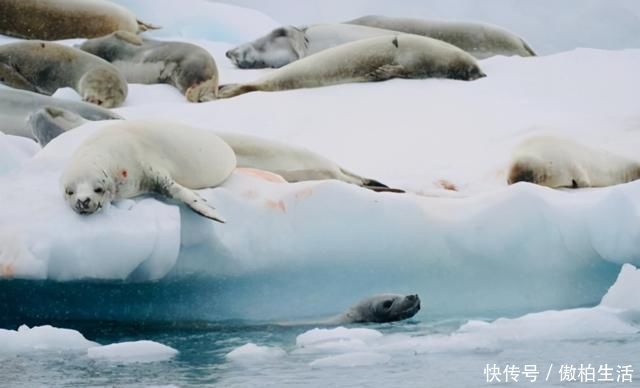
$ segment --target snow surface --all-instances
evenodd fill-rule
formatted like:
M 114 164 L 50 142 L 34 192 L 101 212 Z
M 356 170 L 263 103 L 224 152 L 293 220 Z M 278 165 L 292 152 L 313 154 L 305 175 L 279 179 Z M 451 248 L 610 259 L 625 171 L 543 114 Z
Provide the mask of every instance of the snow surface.
M 179 352 L 171 347 L 152 341 L 142 340 L 141 341 L 125 342 L 88 348 L 87 353 L 88 357 L 94 359 L 120 363 L 142 363 L 164 361 L 171 359 Z
M 488 77 L 472 82 L 448 80 L 399 80 L 272 93 L 252 93 L 231 99 L 191 105 L 176 90 L 166 85 L 131 85 L 128 100 L 117 112 L 128 118 L 150 118 L 174 120 L 216 131 L 247 133 L 306 147 L 358 173 L 413 192 L 405 195 L 372 192 L 336 181 L 278 184 L 237 172 L 220 188 L 200 191 L 230 222 L 218 225 L 172 203 L 148 196 L 119 202 L 99 214 L 82 218 L 64 204 L 58 178 L 78 144 L 104 123 L 91 123 L 61 136 L 37 154 L 21 140 L 0 137 L 0 275 L 6 279 L 88 280 L 180 282 L 169 294 L 184 291 L 192 278 L 205 279 L 204 290 L 195 286 L 190 297 L 176 296 L 183 309 L 176 318 L 244 319 L 291 319 L 339 312 L 362 297 L 381 292 L 419 293 L 424 301 L 422 314 L 472 313 L 526 311 L 595 305 L 612 283 L 623 263 L 640 264 L 639 182 L 600 189 L 558 191 L 526 184 L 506 186 L 505 169 L 512 147 L 527 136 L 542 133 L 560 134 L 634 158 L 640 145 L 638 104 L 640 50 L 611 51 L 579 49 L 554 55 L 529 58 L 496 57 L 480 62 Z M 187 39 L 208 49 L 218 61 L 222 83 L 249 81 L 270 70 L 236 70 L 223 55 L 242 31 L 248 36 L 271 27 L 272 20 L 252 10 L 199 2 L 179 10 L 143 2 L 125 2 L 144 20 L 167 24 L 163 38 Z M 152 318 L 161 308 L 135 309 L 123 308 L 131 319 Z M 207 35 L 208 21 L 190 19 L 196 13 L 232 35 Z M 153 302 L 180 309 L 164 295 Z M 74 92 L 64 88 L 56 95 L 78 99 Z M 441 180 L 455 184 L 457 192 L 443 190 Z M 94 307 L 118 311 L 118 302 Z M 197 30 L 180 30 L 186 23 Z

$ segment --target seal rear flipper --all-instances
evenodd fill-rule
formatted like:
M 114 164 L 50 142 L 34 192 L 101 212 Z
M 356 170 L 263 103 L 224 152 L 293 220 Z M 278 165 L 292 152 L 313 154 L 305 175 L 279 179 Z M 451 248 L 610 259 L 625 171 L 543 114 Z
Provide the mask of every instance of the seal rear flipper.
M 222 85 L 218 88 L 218 98 L 222 99 L 225 98 L 229 98 L 237 96 L 243 94 L 259 90 L 257 86 L 249 84 L 228 84 Z
M 401 189 L 392 188 L 376 180 L 361 177 L 343 168 L 340 168 L 340 172 L 347 178 L 346 181 L 350 183 L 356 184 L 361 187 L 374 191 L 379 192 L 384 192 L 405 193 L 405 191 Z
M 399 65 L 390 64 L 386 64 L 379 67 L 373 71 L 365 75 L 365 81 L 381 81 L 388 80 L 394 78 L 406 78 L 408 73 L 403 65 Z
M 150 30 L 161 29 L 162 27 L 160 26 L 148 23 L 146 23 L 138 19 L 137 18 L 138 29 L 138 33 L 144 32 Z
M 179 202 L 183 203 L 192 209 L 193 211 L 202 216 L 221 223 L 225 223 L 226 222 L 217 212 L 213 207 L 207 204 L 206 200 L 194 191 L 182 186 L 168 177 L 158 180 L 162 182 L 158 191 L 162 194 L 166 195 Z
M 47 106 L 30 114 L 27 120 L 31 128 L 32 133 L 37 142 L 43 147 L 47 145 L 52 140 L 63 133 L 80 125 L 87 121 L 73 112 L 51 106 Z

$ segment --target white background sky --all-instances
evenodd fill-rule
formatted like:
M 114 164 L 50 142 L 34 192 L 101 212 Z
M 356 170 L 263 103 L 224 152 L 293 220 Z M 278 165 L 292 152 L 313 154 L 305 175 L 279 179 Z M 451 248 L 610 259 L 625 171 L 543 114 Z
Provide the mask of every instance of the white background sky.
M 521 35 L 541 54 L 563 51 L 578 47 L 588 47 L 614 49 L 640 47 L 640 0 L 321 0 L 221 0 L 221 2 L 253 8 L 262 11 L 281 23 L 297 25 L 346 20 L 367 14 L 382 14 L 397 16 L 427 17 L 483 21 L 503 26 Z

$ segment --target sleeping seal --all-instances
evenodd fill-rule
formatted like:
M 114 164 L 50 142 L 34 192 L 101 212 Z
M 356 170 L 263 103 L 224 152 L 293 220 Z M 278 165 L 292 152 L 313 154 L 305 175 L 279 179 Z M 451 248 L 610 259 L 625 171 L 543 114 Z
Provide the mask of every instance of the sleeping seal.
M 0 0 L 0 34 L 26 39 L 57 40 L 76 38 L 91 38 L 105 35 L 118 30 L 125 30 L 133 33 L 137 33 L 158 27 L 142 22 L 129 10 L 121 6 L 108 1 L 100 0 Z
M 145 39 L 126 31 L 118 31 L 103 37 L 86 41 L 78 47 L 84 51 L 102 58 L 116 66 L 130 83 L 150 84 L 155 83 L 167 83 L 179 89 L 187 98 L 191 102 L 202 102 L 216 99 L 218 87 L 218 71 L 215 61 L 208 51 L 200 47 L 189 43 L 160 41 Z
M 403 190 L 391 188 L 375 180 L 362 177 L 346 170 L 337 164 L 318 154 L 306 149 L 253 136 L 229 133 L 218 133 L 218 136 L 232 148 L 237 160 L 237 167 L 267 171 L 278 175 L 288 182 L 296 182 L 314 180 L 334 179 L 353 184 L 375 191 L 392 192 L 404 192 Z M 86 120 L 72 112 L 53 108 L 45 108 L 34 112 L 29 119 L 33 135 L 43 147 L 50 141 L 64 132 L 84 124 Z
M 41 109 L 50 109 L 50 113 L 54 121 L 58 115 L 56 112 L 65 112 L 64 114 L 68 116 L 78 115 L 78 119 L 94 120 L 103 120 L 122 119 L 119 115 L 106 109 L 87 103 L 60 99 L 22 90 L 7 88 L 0 88 L 0 131 L 6 134 L 31 138 L 36 139 L 33 134 L 31 129 L 33 125 L 27 121 L 31 115 Z M 40 145 L 44 145 L 48 140 Z M 78 123 L 85 122 L 83 120 Z M 70 124 L 63 124 L 67 126 Z
M 379 294 L 365 299 L 352 306 L 344 312 L 335 316 L 323 319 L 305 321 L 279 322 L 278 324 L 283 326 L 304 325 L 327 325 L 325 326 L 359 323 L 385 323 L 399 321 L 411 318 L 420 311 L 420 297 L 416 294 L 411 295 L 389 294 Z
M 0 45 L 0 82 L 13 87 L 47 95 L 51 95 L 58 89 L 64 87 L 70 87 L 77 91 L 84 101 L 89 102 L 109 108 L 121 105 L 125 99 L 128 91 L 126 80 L 117 68 L 102 59 L 74 48 L 43 41 L 23 41 L 9 44 Z
M 376 37 L 349 43 L 314 54 L 275 70 L 255 82 L 222 86 L 219 94 L 219 98 L 227 98 L 255 91 L 277 91 L 304 88 L 309 88 L 353 82 L 381 81 L 396 78 L 447 78 L 463 80 L 474 80 L 485 76 L 472 56 L 456 47 L 442 41 L 410 34 Z
M 490 24 L 426 19 L 404 18 L 369 15 L 346 22 L 348 24 L 366 26 L 419 35 L 441 40 L 456 46 L 472 55 L 478 59 L 482 59 L 497 55 L 511 56 L 516 55 L 526 57 L 535 55 L 535 53 L 524 40 L 507 30 Z
M 173 199 L 184 204 L 200 215 L 219 222 L 225 222 L 209 204 L 193 190 L 218 186 L 228 178 L 236 166 L 235 156 L 231 148 L 222 140 L 210 131 L 164 121 L 142 120 L 129 120 L 117 122 L 100 128 L 77 148 L 63 172 L 61 182 L 64 197 L 71 208 L 79 214 L 86 215 L 95 213 L 113 200 L 132 197 L 151 192 Z
M 640 162 L 610 153 L 604 150 L 589 147 L 566 138 L 547 135 L 538 135 L 525 140 L 514 149 L 512 158 L 508 170 L 508 183 L 528 182 L 553 188 L 576 188 L 609 186 L 632 181 L 640 178 Z
M 396 35 L 398 32 L 363 26 L 336 23 L 334 24 L 319 24 L 303 27 L 286 26 L 275 29 L 268 34 L 251 42 L 240 45 L 226 52 L 226 56 L 239 68 L 252 69 L 269 67 L 278 68 L 305 57 L 336 46 L 355 41 L 374 37 Z

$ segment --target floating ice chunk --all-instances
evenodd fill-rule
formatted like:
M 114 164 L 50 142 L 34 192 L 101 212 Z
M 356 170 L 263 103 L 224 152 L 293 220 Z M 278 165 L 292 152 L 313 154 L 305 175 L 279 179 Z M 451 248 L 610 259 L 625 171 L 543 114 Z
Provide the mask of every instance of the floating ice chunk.
M 47 325 L 30 328 L 26 325 L 22 325 L 16 330 L 10 330 L 0 329 L 0 354 L 8 353 L 10 354 L 30 352 L 55 351 L 65 351 L 84 350 L 99 344 L 88 340 L 79 332 L 71 329 L 57 328 Z
M 237 348 L 226 354 L 226 358 L 232 361 L 239 362 L 262 362 L 280 358 L 287 354 L 283 349 L 278 347 L 262 346 L 252 343 L 248 343 Z
M 350 328 L 338 327 L 331 329 L 320 329 L 318 328 L 310 330 L 300 335 L 296 339 L 296 343 L 299 349 L 296 350 L 297 353 L 306 352 L 330 352 L 346 353 L 361 350 L 365 350 L 371 342 L 382 337 L 382 333 L 376 330 L 361 328 Z
M 309 365 L 313 368 L 327 368 L 336 367 L 345 368 L 376 365 L 388 362 L 392 358 L 389 355 L 380 353 L 370 352 L 352 352 L 354 353 L 343 354 L 321 358 L 311 362 Z
M 117 343 L 103 346 L 91 347 L 86 351 L 89 358 L 121 363 L 140 363 L 164 361 L 171 359 L 178 354 L 178 351 L 168 346 L 153 341 L 145 340 L 138 341 Z

